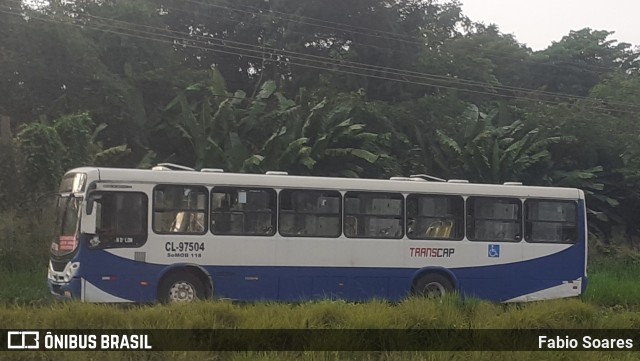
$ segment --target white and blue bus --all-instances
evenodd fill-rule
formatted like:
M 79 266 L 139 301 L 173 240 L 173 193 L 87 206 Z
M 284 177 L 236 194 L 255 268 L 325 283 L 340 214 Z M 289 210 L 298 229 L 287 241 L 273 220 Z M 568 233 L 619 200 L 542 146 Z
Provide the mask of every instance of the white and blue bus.
M 503 302 L 516 302 L 578 296 L 586 289 L 587 231 L 584 193 L 578 189 L 524 186 L 516 182 L 502 185 L 473 184 L 463 181 L 432 182 L 420 177 L 396 177 L 386 180 L 293 176 L 279 171 L 262 174 L 225 173 L 214 168 L 195 171 L 162 165 L 150 170 L 81 167 L 67 172 L 60 185 L 57 210 L 57 235 L 52 243 L 48 279 L 51 293 L 61 298 L 72 298 L 90 302 L 124 302 L 191 301 L 195 299 L 275 300 L 288 301 L 335 298 L 358 301 L 376 298 L 398 301 L 412 294 L 437 296 L 456 291 L 462 295 Z

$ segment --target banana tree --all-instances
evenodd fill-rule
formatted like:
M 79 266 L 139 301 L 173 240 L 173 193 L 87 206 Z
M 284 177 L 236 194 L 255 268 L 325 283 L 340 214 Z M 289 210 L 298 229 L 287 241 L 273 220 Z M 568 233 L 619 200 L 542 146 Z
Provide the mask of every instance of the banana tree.
M 234 171 L 241 170 L 244 159 L 250 156 L 247 146 L 241 141 L 241 136 L 238 132 L 238 108 L 246 96 L 244 92 L 238 91 L 232 94 L 226 91 L 224 80 L 218 71 L 212 70 L 210 78 L 188 87 L 177 95 L 164 109 L 165 115 L 170 127 L 165 127 L 166 123 L 161 125 L 166 130 L 176 130 L 189 145 L 192 153 L 193 165 L 197 170 L 206 167 L 219 167 Z
M 610 172 L 605 172 L 602 166 L 597 166 L 587 169 L 566 171 L 562 170 L 553 171 L 548 178 L 550 183 L 557 186 L 578 188 L 584 191 L 586 199 L 587 213 L 589 227 L 591 232 L 599 235 L 601 239 L 608 241 L 611 235 L 612 226 L 616 224 L 625 224 L 624 220 L 619 211 L 620 201 L 625 198 L 615 194 L 615 189 L 618 188 L 621 182 L 617 181 L 610 182 L 608 178 L 616 176 Z
M 309 174 L 354 177 L 374 174 L 380 176 L 394 163 L 384 150 L 388 148 L 388 135 L 368 132 L 364 124 L 355 119 L 359 102 L 348 96 L 334 99 L 323 99 L 315 104 L 306 98 L 304 90 L 300 96 L 301 101 L 298 105 L 284 109 L 279 115 L 285 120 L 281 127 L 276 130 L 264 145 L 260 152 L 261 156 L 259 164 L 264 169 L 280 169 L 289 170 L 298 174 Z
M 487 183 L 500 183 L 506 181 L 537 181 L 534 174 L 545 174 L 551 167 L 551 154 L 548 147 L 553 144 L 574 142 L 574 137 L 547 134 L 539 129 L 520 120 L 514 121 L 510 124 L 503 126 L 494 125 L 497 121 L 498 111 L 493 111 L 488 114 L 481 113 L 476 106 L 472 105 L 463 113 L 463 129 L 456 134 L 449 134 L 436 129 L 433 139 L 429 144 L 433 155 L 434 161 L 442 175 L 460 177 L 473 181 Z

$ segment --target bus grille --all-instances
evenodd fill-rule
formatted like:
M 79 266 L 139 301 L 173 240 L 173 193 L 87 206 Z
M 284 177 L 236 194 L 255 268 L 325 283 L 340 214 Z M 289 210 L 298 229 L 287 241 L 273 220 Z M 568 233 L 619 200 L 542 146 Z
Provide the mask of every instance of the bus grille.
M 68 262 L 69 261 L 59 261 L 51 260 L 52 267 L 54 271 L 58 272 L 62 272 L 65 268 Z

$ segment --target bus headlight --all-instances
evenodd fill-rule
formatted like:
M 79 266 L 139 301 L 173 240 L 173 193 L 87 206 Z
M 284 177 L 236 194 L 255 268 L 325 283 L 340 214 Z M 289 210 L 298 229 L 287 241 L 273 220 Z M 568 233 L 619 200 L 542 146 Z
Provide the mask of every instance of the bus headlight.
M 55 280 L 54 272 L 52 267 L 51 260 L 48 265 L 48 279 L 56 281 Z
M 79 270 L 80 266 L 80 262 L 74 262 L 69 264 L 68 264 L 64 271 L 64 282 L 68 282 L 76 275 Z

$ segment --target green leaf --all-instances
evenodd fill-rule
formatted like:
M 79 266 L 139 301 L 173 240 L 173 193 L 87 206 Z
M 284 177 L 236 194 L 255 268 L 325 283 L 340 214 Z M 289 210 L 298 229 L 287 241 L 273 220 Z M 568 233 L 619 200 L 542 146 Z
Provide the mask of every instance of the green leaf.
M 90 140 L 93 142 L 97 141 L 97 137 L 102 131 L 108 127 L 108 125 L 104 123 L 100 123 L 102 124 L 97 125 L 92 134 Z
M 103 150 L 95 155 L 96 165 L 111 165 L 117 162 L 121 158 L 126 155 L 128 155 L 131 151 L 126 144 L 113 147 Z
M 212 69 L 211 74 L 211 82 L 209 86 L 209 89 L 212 94 L 219 96 L 227 96 L 225 81 L 223 77 L 220 72 L 216 69 Z
M 333 123 L 349 116 L 354 107 L 351 103 L 347 101 L 348 102 L 343 102 L 334 107 L 327 115 L 328 122 Z
M 235 106 L 240 104 L 246 97 L 246 93 L 242 90 L 238 90 L 233 94 L 233 98 L 230 99 L 231 104 Z
M 378 160 L 379 156 L 372 153 L 368 151 L 361 149 L 353 149 L 352 152 L 353 155 L 360 158 L 365 160 L 371 163 L 375 163 Z
M 257 99 L 266 99 L 268 98 L 275 92 L 276 88 L 276 83 L 272 80 L 268 80 L 261 86 L 260 90 L 256 96 Z
M 243 165 L 244 161 L 249 155 L 248 151 L 242 142 L 239 136 L 236 132 L 230 132 L 228 140 L 229 140 L 229 146 L 225 153 L 229 162 L 230 167 L 231 165 L 231 170 L 236 171 L 241 169 Z
M 345 177 L 352 178 L 358 178 L 359 176 L 359 174 L 354 171 L 350 169 L 345 169 L 340 171 L 340 174 Z
M 296 106 L 296 102 L 292 100 L 288 99 L 278 92 L 279 93 L 275 93 L 276 98 L 278 101 L 278 108 L 280 111 L 284 111 Z
M 500 151 L 498 147 L 498 142 L 494 140 L 493 144 L 492 157 L 491 166 L 492 180 L 494 183 L 498 183 L 502 180 L 500 178 L 501 172 L 500 155 Z
M 454 151 L 455 155 L 458 156 L 462 156 L 463 152 L 458 143 L 454 140 L 439 130 L 436 130 L 436 135 L 438 140 L 441 144 Z
M 264 157 L 260 155 L 255 154 L 253 155 L 252 155 L 246 159 L 244 161 L 241 168 L 242 171 L 257 172 L 261 172 L 264 170 L 262 169 L 261 168 L 262 164 L 265 158 Z
M 304 154 L 309 152 L 305 149 L 309 148 L 307 145 L 308 138 L 299 138 L 289 144 L 278 160 L 278 164 L 281 168 L 286 169 L 291 168 L 301 156 L 305 156 Z
M 165 112 L 171 109 L 177 105 L 183 103 L 183 102 L 186 103 L 186 99 L 183 93 L 180 93 L 170 101 L 163 109 L 164 113 Z
M 302 136 L 311 138 L 320 134 L 322 128 L 322 124 L 323 120 L 321 115 L 321 111 L 325 106 L 327 102 L 326 98 L 320 102 L 313 107 L 305 120 L 304 124 L 301 131 L 302 132 Z
M 335 157 L 343 157 L 354 156 L 358 158 L 362 159 L 372 164 L 375 163 L 378 158 L 378 156 L 366 150 L 361 149 L 347 148 L 335 148 L 331 149 L 327 149 L 326 152 L 327 155 Z

